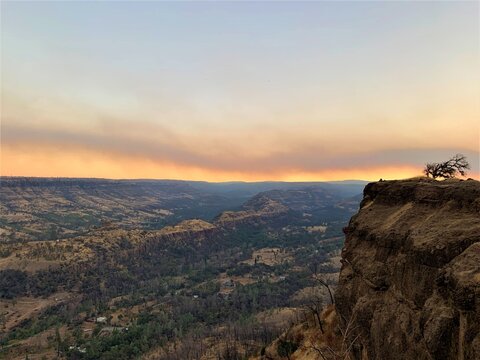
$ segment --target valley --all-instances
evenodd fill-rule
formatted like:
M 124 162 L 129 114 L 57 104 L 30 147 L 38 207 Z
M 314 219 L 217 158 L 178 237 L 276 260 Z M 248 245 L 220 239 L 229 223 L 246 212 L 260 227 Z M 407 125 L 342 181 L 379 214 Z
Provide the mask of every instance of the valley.
M 335 287 L 340 267 L 339 256 L 343 243 L 342 229 L 357 208 L 363 183 L 242 183 L 220 184 L 166 181 L 118 181 L 108 180 L 3 178 L 1 188 L 0 235 L 0 357 L 18 359 L 64 358 L 69 359 L 233 359 L 260 355 L 262 349 L 292 324 L 305 316 L 304 306 L 313 299 L 319 303 L 328 304 L 328 290 L 314 279 L 320 275 L 331 288 Z

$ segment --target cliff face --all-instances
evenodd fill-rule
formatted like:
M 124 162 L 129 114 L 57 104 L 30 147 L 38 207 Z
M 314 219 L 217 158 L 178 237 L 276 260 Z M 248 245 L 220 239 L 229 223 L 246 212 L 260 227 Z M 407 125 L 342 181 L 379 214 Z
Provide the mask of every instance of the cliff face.
M 243 210 L 237 211 L 226 211 L 222 213 L 215 219 L 215 223 L 222 227 L 229 229 L 235 228 L 240 225 L 244 225 L 257 226 L 275 222 L 282 222 L 289 212 L 289 208 L 282 204 L 265 196 L 256 196 L 245 204 L 244 203 Z
M 345 230 L 346 240 L 342 255 L 343 263 L 336 295 L 336 309 L 345 324 L 349 322 L 352 329 L 351 340 L 358 336 L 353 346 L 354 359 L 480 359 L 480 182 L 471 180 L 440 182 L 416 179 L 401 181 L 384 181 L 370 184 L 366 186 L 359 212 L 353 217 Z

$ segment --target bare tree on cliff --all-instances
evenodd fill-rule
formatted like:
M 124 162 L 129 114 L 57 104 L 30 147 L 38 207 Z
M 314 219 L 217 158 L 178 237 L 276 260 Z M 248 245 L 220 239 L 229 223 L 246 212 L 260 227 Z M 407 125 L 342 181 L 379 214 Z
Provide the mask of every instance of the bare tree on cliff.
M 457 154 L 447 161 L 439 163 L 426 163 L 424 170 L 424 174 L 428 177 L 432 177 L 433 179 L 440 178 L 455 178 L 459 174 L 464 177 L 467 173 L 466 170 L 470 169 L 470 165 L 463 154 Z
M 322 360 L 353 360 L 352 349 L 356 344 L 360 337 L 360 333 L 358 331 L 358 326 L 354 326 L 354 315 L 347 320 L 342 315 L 343 321 L 335 326 L 335 329 L 331 328 L 327 328 L 327 336 L 322 340 L 317 343 L 314 342 L 305 347 L 305 350 L 312 349 L 318 353 Z

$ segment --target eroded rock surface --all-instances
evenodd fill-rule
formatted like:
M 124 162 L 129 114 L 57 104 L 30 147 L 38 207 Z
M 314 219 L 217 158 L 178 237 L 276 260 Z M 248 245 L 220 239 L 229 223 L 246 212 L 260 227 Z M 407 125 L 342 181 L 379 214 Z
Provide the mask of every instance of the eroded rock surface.
M 342 254 L 343 262 L 336 298 L 336 309 L 344 322 L 351 321 L 358 337 L 353 346 L 354 359 L 480 359 L 480 182 L 474 180 L 437 182 L 425 179 L 414 179 L 402 181 L 382 181 L 366 185 L 360 211 L 351 220 L 345 231 L 347 240 Z

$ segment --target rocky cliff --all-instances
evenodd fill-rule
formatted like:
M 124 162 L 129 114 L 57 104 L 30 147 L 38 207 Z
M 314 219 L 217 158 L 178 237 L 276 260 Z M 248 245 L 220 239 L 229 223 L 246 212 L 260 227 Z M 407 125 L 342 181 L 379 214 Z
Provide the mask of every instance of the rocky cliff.
M 245 225 L 252 226 L 256 226 L 275 223 L 278 222 L 282 223 L 289 212 L 289 208 L 282 204 L 265 196 L 257 196 L 243 205 L 243 209 L 239 211 L 226 211 L 220 214 L 215 220 L 216 224 L 227 229 L 233 229 L 239 226 Z
M 342 255 L 343 261 L 336 298 L 336 307 L 339 317 L 354 330 L 350 334 L 354 359 L 480 359 L 480 182 L 472 180 L 439 182 L 426 179 L 415 179 L 402 181 L 384 181 L 367 184 L 359 211 L 345 228 L 346 240 Z

